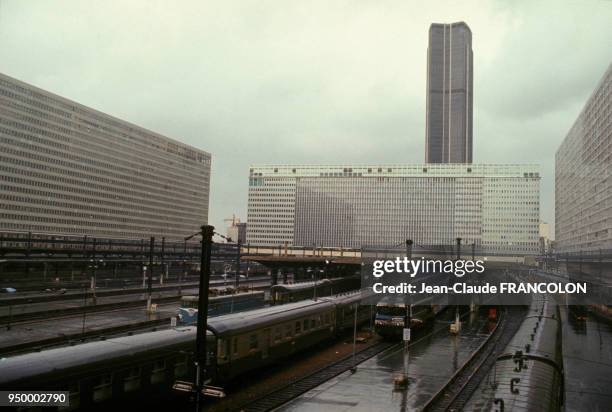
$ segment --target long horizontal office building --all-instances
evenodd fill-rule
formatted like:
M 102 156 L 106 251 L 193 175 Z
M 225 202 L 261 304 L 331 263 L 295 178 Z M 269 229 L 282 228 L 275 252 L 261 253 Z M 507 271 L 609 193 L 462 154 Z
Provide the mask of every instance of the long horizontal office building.
M 555 229 L 557 252 L 568 252 L 612 250 L 612 63 L 590 97 L 556 153 L 555 206 L 556 216 Z
M 409 165 L 337 166 L 300 166 L 282 165 L 254 166 L 250 168 L 249 184 L 247 242 L 254 245 L 284 245 L 310 247 L 347 247 L 354 248 L 403 244 L 408 237 L 423 246 L 451 246 L 457 237 L 462 237 L 464 244 L 475 244 L 479 249 L 502 252 L 537 253 L 539 216 L 539 167 L 532 165 L 420 164 Z
M 97 111 L 4 75 L 0 74 L 0 230 L 107 237 L 138 238 L 153 236 L 177 239 L 196 231 L 208 219 L 209 187 L 211 157 L 208 153 Z

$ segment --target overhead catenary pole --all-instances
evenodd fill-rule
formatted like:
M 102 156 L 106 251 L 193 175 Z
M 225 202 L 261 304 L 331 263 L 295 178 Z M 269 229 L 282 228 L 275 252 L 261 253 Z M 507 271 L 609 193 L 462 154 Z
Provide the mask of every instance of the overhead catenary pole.
M 406 305 L 406 313 L 404 322 L 405 328 L 410 329 L 411 323 L 411 304 L 410 295 L 407 295 L 406 297 L 408 301 Z M 407 239 L 406 242 L 406 252 L 407 258 L 408 260 L 412 260 L 412 254 L 413 240 L 411 239 Z
M 394 382 L 395 386 L 402 389 L 402 406 L 401 410 L 405 410 L 407 398 L 408 372 L 409 366 L 409 342 L 411 338 L 411 317 L 412 313 L 411 300 L 408 294 L 404 299 L 405 308 L 404 327 L 402 335 L 403 344 L 403 374 L 395 377 Z M 406 257 L 408 260 L 412 260 L 412 247 L 413 243 L 412 239 L 406 239 L 405 243 L 406 245 Z
M 96 287 L 96 270 L 97 266 L 96 257 L 96 238 L 93 238 L 92 249 L 92 276 L 91 280 L 92 298 L 94 306 L 97 302 Z
M 147 311 L 151 311 L 152 288 L 153 274 L 153 254 L 155 241 L 155 237 L 150 237 L 149 258 L 149 264 L 147 280 Z
M 206 370 L 207 359 L 206 338 L 208 307 L 208 301 L 211 254 L 212 240 L 214 233 L 214 226 L 205 225 L 201 227 L 201 259 L 199 289 L 198 310 L 197 325 L 195 367 L 196 369 L 195 379 L 196 377 L 196 411 L 199 412 L 201 403 L 203 383 L 202 372 Z
M 165 237 L 162 237 L 161 249 L 160 258 L 160 268 L 161 266 L 160 275 L 160 285 L 163 285 L 164 279 L 164 275 L 168 276 L 167 275 L 167 271 L 166 264 L 164 259 L 165 249 Z
M 314 274 L 314 283 L 313 296 L 313 300 L 316 301 L 317 299 L 317 287 L 318 273 L 319 269 L 315 269 Z
M 179 285 L 178 292 L 180 296 L 182 293 L 182 281 L 186 279 L 187 279 L 187 239 L 185 239 L 184 242 L 183 259 L 182 276 L 181 278 L 181 273 L 179 272 L 178 278 Z
M 461 244 L 462 238 L 458 237 L 456 239 L 456 251 L 457 253 L 456 260 L 461 260 Z M 456 323 L 459 316 L 459 307 L 460 306 L 456 305 Z
M 461 258 L 461 244 L 462 238 L 458 237 L 457 239 L 456 237 L 457 255 L 457 260 L 460 260 Z
M 357 328 L 357 314 L 358 310 L 359 302 L 354 303 L 354 317 L 353 332 L 352 365 L 351 372 L 354 373 L 356 372 L 356 350 Z
M 141 239 L 141 250 L 139 255 L 140 257 L 140 262 L 142 278 L 142 285 L 143 293 L 146 286 L 146 267 L 144 259 L 144 239 Z
M 240 282 L 240 270 L 241 250 L 241 244 L 240 239 L 237 239 L 237 249 L 236 264 L 235 283 L 235 287 L 236 291 L 238 290 Z

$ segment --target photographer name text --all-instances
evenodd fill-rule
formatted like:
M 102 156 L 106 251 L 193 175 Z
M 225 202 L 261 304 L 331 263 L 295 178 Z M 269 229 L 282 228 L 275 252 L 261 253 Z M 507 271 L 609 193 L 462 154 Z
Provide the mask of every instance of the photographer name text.
M 542 282 L 538 283 L 520 282 L 505 282 L 497 284 L 486 283 L 478 285 L 469 284 L 460 282 L 452 285 L 428 285 L 424 283 L 416 284 L 402 283 L 395 285 L 385 285 L 382 283 L 373 283 L 372 288 L 373 292 L 379 294 L 441 294 L 445 293 L 466 294 L 518 294 L 541 293 L 564 294 L 587 294 L 587 284 L 583 282 L 581 283 L 554 283 Z

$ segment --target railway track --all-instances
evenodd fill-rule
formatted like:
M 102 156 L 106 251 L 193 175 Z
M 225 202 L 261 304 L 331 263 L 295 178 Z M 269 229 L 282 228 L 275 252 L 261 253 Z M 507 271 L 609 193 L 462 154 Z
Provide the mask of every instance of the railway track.
M 291 381 L 286 384 L 260 396 L 256 399 L 240 406 L 237 410 L 248 412 L 260 412 L 267 411 L 277 408 L 302 394 L 335 377 L 374 356 L 399 344 L 395 342 L 384 341 L 356 352 L 354 361 L 352 354 L 334 363 L 324 367 L 310 374 Z
M 11 298 L 0 299 L 0 306 L 12 306 L 26 304 L 70 300 L 83 299 L 84 297 L 91 298 L 93 293 L 89 291 L 87 292 L 75 292 L 64 294 L 50 293 L 47 295 L 25 296 L 9 297 Z M 134 294 L 140 294 L 147 293 L 148 289 L 146 288 L 128 288 L 126 289 L 100 290 L 96 290 L 96 296 L 101 297 L 116 296 Z M 174 290 L 179 290 L 179 286 L 177 283 L 172 285 L 164 286 L 157 286 L 153 288 L 153 292 L 169 291 Z M 199 283 L 185 283 L 180 285 L 181 289 L 197 288 Z
M 86 313 L 96 313 L 132 307 L 146 306 L 147 299 L 142 299 L 138 296 L 138 299 L 128 300 L 123 300 L 119 302 L 95 304 L 87 306 L 82 305 L 70 307 L 20 313 L 15 313 L 0 316 L 0 324 L 11 324 L 22 323 L 35 320 L 46 319 L 52 317 L 77 316 Z M 169 296 L 159 296 L 152 295 L 152 303 L 165 303 L 180 302 L 182 295 L 177 294 Z M 268 287 L 268 283 L 262 281 L 261 284 L 257 283 L 252 286 L 252 290 L 260 290 Z M 198 285 L 194 284 L 190 290 L 185 284 L 182 289 L 183 293 L 194 294 Z M 132 290 L 127 293 L 120 293 L 116 295 L 142 295 L 147 293 L 140 290 L 136 292 Z M 106 295 L 97 292 L 97 298 L 108 296 L 115 296 L 114 294 Z M 89 301 L 93 296 L 89 292 L 87 295 L 82 294 L 81 299 L 87 296 Z M 162 291 L 157 289 L 153 292 L 157 294 Z M 31 303 L 42 303 L 40 302 L 28 302 Z M 68 299 L 74 301 L 75 299 Z
M 422 409 L 426 412 L 437 411 L 461 411 L 480 383 L 486 376 L 498 357 L 517 331 L 526 313 L 524 308 L 516 306 L 509 306 L 504 309 L 494 330 L 489 336 L 463 365 L 427 403 Z
M 34 351 L 39 351 L 63 345 L 72 345 L 79 343 L 96 339 L 104 339 L 114 337 L 113 335 L 138 333 L 158 330 L 158 327 L 162 327 L 169 325 L 171 316 L 162 317 L 162 318 L 100 329 L 88 330 L 84 332 L 52 337 L 29 342 L 25 342 L 0 348 L 0 357 L 13 356 Z
M 50 292 L 46 294 L 15 296 L 6 295 L 0 298 L 0 306 L 6 306 L 35 303 L 39 303 L 55 301 L 81 299 L 86 296 L 91 297 L 91 291 L 83 292 L 81 287 L 81 291 L 68 291 L 64 294 L 59 294 L 56 292 Z M 107 290 L 96 290 L 97 297 L 117 296 L 122 295 L 147 293 L 148 288 L 136 287 L 131 287 L 127 288 L 119 288 Z M 153 292 L 169 291 L 174 290 L 194 288 L 198 288 L 199 282 L 187 282 L 177 283 L 173 282 L 163 286 L 157 285 L 153 286 Z M 269 284 L 269 278 L 265 277 L 255 277 L 248 280 L 242 280 L 241 284 L 257 286 L 265 284 Z M 234 280 L 226 281 L 214 279 L 210 281 L 210 287 L 216 287 L 233 286 Z M 89 282 L 86 287 L 89 288 Z
M 89 313 L 109 312 L 114 310 L 135 307 L 144 307 L 148 299 L 139 299 L 137 300 L 125 301 L 119 302 L 66 308 L 52 309 L 44 311 L 40 311 L 2 316 L 0 318 L 0 324 L 9 324 L 13 325 L 36 320 L 63 317 L 77 316 Z M 164 303 L 179 302 L 182 296 L 152 297 L 152 303 Z

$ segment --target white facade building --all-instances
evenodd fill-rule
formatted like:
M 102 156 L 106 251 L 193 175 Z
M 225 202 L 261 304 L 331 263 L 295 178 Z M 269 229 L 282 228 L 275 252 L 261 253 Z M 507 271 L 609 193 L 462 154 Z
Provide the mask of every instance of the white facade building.
M 555 208 L 556 219 L 555 226 L 556 250 L 560 252 L 570 252 L 612 250 L 612 68 L 611 64 L 590 97 L 556 153 Z
M 180 239 L 194 232 L 208 220 L 209 188 L 211 156 L 206 152 L 116 118 L 4 75 L 0 74 L 0 230 L 121 238 L 142 238 L 152 236 Z
M 478 248 L 501 252 L 505 251 L 538 253 L 539 193 L 540 180 L 538 167 L 533 165 L 419 164 L 414 165 L 328 166 L 295 166 L 287 165 L 253 166 L 250 171 L 249 186 L 247 243 L 255 245 L 281 245 L 339 247 L 387 246 L 401 243 L 409 238 L 421 245 L 452 245 L 457 237 L 461 237 L 464 244 L 475 244 Z

